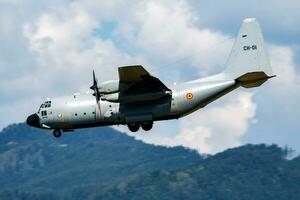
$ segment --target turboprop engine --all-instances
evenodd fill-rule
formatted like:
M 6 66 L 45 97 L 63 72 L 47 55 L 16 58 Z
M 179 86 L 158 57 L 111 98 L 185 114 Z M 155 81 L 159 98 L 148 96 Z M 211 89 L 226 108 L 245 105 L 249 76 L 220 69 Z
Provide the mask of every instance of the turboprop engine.
M 100 84 L 99 87 L 99 92 L 102 94 L 108 94 L 115 93 L 119 92 L 119 80 L 112 80 L 110 81 L 106 81 Z

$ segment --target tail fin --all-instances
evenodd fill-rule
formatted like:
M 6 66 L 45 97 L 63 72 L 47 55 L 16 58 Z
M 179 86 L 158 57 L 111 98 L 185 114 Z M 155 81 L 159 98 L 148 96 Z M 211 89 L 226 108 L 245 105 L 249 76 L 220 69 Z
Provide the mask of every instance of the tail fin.
M 243 87 L 255 87 L 259 86 L 263 83 L 269 78 L 274 77 L 271 69 L 270 62 L 265 49 L 264 46 L 263 36 L 258 21 L 254 18 L 244 19 L 241 28 L 235 42 L 229 58 L 227 62 L 225 71 L 224 72 L 225 76 L 240 82 Z

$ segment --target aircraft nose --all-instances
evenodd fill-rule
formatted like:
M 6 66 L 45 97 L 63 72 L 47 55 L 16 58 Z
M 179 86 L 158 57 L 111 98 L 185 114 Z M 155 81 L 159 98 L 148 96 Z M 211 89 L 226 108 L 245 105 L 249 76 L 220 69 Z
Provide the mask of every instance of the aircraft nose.
M 29 116 L 26 121 L 28 125 L 35 127 L 40 127 L 40 120 L 37 114 L 33 114 Z

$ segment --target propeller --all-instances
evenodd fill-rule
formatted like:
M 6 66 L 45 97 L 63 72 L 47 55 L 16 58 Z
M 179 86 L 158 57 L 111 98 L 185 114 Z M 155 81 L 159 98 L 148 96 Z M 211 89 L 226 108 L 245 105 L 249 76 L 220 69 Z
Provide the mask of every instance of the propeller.
M 100 92 L 98 86 L 98 82 L 95 76 L 95 73 L 93 69 L 93 85 L 89 88 L 94 91 L 93 96 L 95 96 L 97 103 L 99 102 L 100 98 Z

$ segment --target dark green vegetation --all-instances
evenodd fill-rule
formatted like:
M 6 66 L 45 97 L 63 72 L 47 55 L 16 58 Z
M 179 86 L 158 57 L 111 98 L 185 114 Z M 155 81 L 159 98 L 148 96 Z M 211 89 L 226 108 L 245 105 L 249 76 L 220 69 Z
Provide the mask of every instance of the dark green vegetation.
M 181 147 L 169 148 L 145 144 L 110 128 L 100 128 L 80 130 L 73 133 L 63 135 L 60 139 L 55 139 L 44 131 L 31 128 L 23 124 L 9 126 L 0 133 L 0 199 L 89 199 L 136 199 L 140 200 L 147 199 L 197 199 L 201 200 L 216 199 L 225 200 L 262 199 L 266 200 L 281 199 L 295 200 L 300 199 L 300 156 L 291 160 L 285 160 L 288 152 L 274 145 L 270 146 L 262 145 L 249 145 L 225 151 L 214 156 L 202 157 L 195 152 Z

